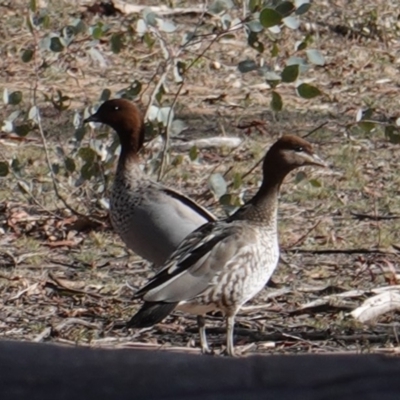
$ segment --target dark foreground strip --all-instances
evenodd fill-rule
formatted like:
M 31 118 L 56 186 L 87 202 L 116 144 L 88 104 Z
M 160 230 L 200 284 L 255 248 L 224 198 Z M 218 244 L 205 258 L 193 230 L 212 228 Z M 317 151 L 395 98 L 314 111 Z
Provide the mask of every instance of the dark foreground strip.
M 186 400 L 253 400 L 268 399 L 291 400 L 363 400 L 367 399 L 400 400 L 400 358 L 375 355 L 336 355 L 266 356 L 255 356 L 235 359 L 158 351 L 134 350 L 105 350 L 30 343 L 0 341 L 0 398 L 6 400 L 22 399 L 31 400 L 101 400 L 105 399 L 122 400 L 159 400 L 163 399 Z

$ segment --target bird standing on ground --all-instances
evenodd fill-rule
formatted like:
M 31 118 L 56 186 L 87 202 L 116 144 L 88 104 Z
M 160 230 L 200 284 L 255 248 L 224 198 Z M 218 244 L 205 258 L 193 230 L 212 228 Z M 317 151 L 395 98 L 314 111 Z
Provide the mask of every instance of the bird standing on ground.
M 140 309 L 126 325 L 135 328 L 149 327 L 159 322 L 175 309 L 198 315 L 201 348 L 204 353 L 209 353 L 203 316 L 212 310 L 220 310 L 225 314 L 227 327 L 227 354 L 234 355 L 233 333 L 235 316 L 242 305 L 252 298 L 263 288 L 270 278 L 278 263 L 279 255 L 277 224 L 278 197 L 281 184 L 288 173 L 298 167 L 309 165 L 327 166 L 314 152 L 310 143 L 296 136 L 288 135 L 279 139 L 268 151 L 263 162 L 263 180 L 261 186 L 255 196 L 230 217 L 224 220 L 207 223 L 186 237 L 164 265 L 160 272 L 135 294 L 135 298 L 140 298 L 145 301 Z
M 197 228 L 205 223 L 216 219 L 212 214 L 192 200 L 179 192 L 164 186 L 148 178 L 141 169 L 138 154 L 143 145 L 144 137 L 144 127 L 143 118 L 137 107 L 129 101 L 124 99 L 114 99 L 104 102 L 94 114 L 84 120 L 85 123 L 94 122 L 106 124 L 115 130 L 119 137 L 121 149 L 115 178 L 111 193 L 110 204 L 110 215 L 113 227 L 127 246 L 137 254 L 145 259 L 150 261 L 158 266 L 162 265 L 185 237 Z

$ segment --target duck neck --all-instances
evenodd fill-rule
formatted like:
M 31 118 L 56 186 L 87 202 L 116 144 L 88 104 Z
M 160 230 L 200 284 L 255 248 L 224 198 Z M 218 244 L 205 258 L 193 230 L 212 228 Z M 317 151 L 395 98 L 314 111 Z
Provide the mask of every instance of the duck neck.
M 278 203 L 280 187 L 287 172 L 283 173 L 272 173 L 264 177 L 262 184 L 255 196 L 241 209 L 236 213 L 234 219 L 245 219 L 254 223 L 277 230 L 277 221 Z M 266 169 L 267 171 L 271 171 L 271 169 Z
M 132 168 L 132 164 L 138 164 L 139 160 L 139 156 L 138 154 L 143 146 L 144 136 L 144 127 L 143 125 L 135 129 L 129 129 L 122 131 L 118 131 L 118 134 L 120 142 L 121 150 L 118 163 L 118 170 L 127 168 L 128 164 Z

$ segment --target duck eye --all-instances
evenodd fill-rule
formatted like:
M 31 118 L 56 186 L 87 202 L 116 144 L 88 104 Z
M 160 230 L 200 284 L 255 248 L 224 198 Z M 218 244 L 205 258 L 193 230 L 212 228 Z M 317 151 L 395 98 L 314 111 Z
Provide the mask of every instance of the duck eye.
M 119 106 L 115 106 L 114 109 L 116 111 L 120 110 L 119 109 Z
M 295 152 L 300 152 L 304 151 L 304 148 L 300 146 L 296 147 L 294 149 Z

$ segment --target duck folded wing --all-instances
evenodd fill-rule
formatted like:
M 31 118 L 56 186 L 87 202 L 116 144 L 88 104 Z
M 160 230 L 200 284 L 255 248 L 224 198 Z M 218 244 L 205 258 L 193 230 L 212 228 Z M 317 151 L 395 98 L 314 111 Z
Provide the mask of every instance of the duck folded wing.
M 134 297 L 141 297 L 147 302 L 178 302 L 192 299 L 212 285 L 213 279 L 223 271 L 227 263 L 241 257 L 241 249 L 247 247 L 249 238 L 243 239 L 242 227 L 238 225 L 220 222 L 205 225 L 189 235 L 172 255 L 163 268 L 149 283 L 136 293 Z
M 212 222 L 216 220 L 216 218 L 214 215 L 194 201 L 181 193 L 169 188 L 160 185 L 160 189 L 167 195 L 181 203 L 183 207 L 183 214 L 187 214 L 190 212 L 195 214 L 198 219 L 204 218 L 208 222 Z M 184 218 L 187 215 L 183 215 Z

